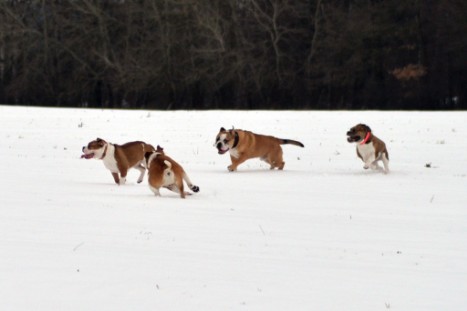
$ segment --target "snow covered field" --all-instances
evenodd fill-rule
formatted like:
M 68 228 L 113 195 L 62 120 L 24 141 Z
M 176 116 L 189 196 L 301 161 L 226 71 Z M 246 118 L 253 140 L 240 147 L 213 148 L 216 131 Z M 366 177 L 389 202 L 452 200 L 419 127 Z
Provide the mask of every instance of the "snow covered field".
M 400 112 L 358 111 L 354 112 L 290 111 L 131 111 L 35 108 L 0 106 L 0 158 L 2 170 L 0 204 L 0 310 L 337 310 L 373 311 L 378 310 L 467 310 L 467 112 Z M 80 159 L 81 147 L 97 137 L 119 144 L 134 140 L 142 140 L 165 148 L 166 153 L 182 164 L 193 182 L 200 187 L 200 192 L 181 200 L 177 194 L 161 189 L 161 197 L 155 197 L 145 182 L 136 185 L 138 172 L 131 169 L 125 186 L 117 186 L 101 161 Z M 228 173 L 229 155 L 220 156 L 212 145 L 221 125 L 302 141 L 306 148 L 284 145 L 285 171 L 270 171 L 266 164 L 256 159 L 245 162 L 236 173 Z M 363 170 L 363 163 L 357 158 L 354 145 L 347 143 L 345 133 L 351 126 L 363 121 L 388 145 L 391 174 Z

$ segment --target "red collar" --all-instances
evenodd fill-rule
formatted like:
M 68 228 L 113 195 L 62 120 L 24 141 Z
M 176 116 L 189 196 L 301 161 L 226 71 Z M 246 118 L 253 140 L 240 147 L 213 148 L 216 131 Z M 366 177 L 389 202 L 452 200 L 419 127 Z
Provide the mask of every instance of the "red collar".
M 371 135 L 371 132 L 368 132 L 365 137 L 363 141 L 360 143 L 361 145 L 366 144 L 369 139 Z

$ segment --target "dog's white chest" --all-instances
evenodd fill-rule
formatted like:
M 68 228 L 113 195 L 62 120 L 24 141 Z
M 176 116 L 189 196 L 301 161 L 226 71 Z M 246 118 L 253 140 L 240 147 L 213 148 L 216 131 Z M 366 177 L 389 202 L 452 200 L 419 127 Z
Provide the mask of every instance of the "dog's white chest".
M 357 149 L 364 161 L 366 161 L 372 157 L 374 158 L 375 156 L 375 149 L 372 143 L 368 143 L 368 144 L 359 145 L 358 144 Z
M 240 156 L 238 151 L 237 148 L 232 148 L 234 149 L 230 149 L 229 152 L 231 156 L 238 159 L 239 157 Z
M 106 168 L 110 170 L 111 172 L 115 173 L 119 173 L 117 162 L 114 155 L 115 151 L 115 147 L 110 144 L 109 143 L 107 152 L 103 160 L 103 162 Z

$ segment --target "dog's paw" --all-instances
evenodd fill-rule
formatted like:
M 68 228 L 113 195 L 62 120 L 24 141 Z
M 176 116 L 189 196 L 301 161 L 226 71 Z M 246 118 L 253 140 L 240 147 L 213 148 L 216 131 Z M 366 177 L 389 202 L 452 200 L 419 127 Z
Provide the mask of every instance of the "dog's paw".
M 236 170 L 236 168 L 231 165 L 228 166 L 228 171 L 232 172 Z
M 189 188 L 194 192 L 199 192 L 199 190 L 200 190 L 198 186 L 194 185 L 191 187 Z

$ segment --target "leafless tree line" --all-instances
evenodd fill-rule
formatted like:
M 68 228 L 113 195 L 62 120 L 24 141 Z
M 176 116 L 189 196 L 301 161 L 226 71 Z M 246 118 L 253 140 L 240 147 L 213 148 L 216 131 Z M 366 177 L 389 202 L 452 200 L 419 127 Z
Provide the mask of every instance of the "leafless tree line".
M 344 0 L 140 0 L 136 1 L 56 0 L 0 0 L 0 103 L 35 105 L 170 109 L 379 109 L 467 109 L 467 2 L 463 0 Z

